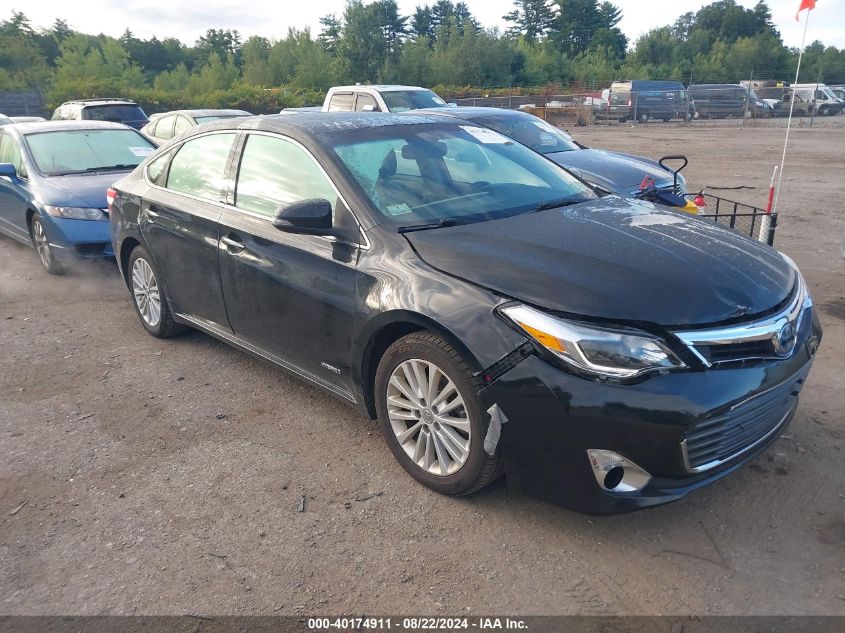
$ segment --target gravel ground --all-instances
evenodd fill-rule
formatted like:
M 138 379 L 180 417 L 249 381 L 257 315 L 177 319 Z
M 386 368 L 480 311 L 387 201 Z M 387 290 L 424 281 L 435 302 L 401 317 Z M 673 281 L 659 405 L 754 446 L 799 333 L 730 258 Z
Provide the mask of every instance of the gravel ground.
M 265 363 L 196 332 L 163 342 L 145 334 L 112 264 L 87 264 L 61 278 L 44 273 L 32 250 L 0 237 L 0 614 L 396 614 L 845 614 L 845 472 L 843 462 L 845 391 L 845 265 L 839 249 L 842 233 L 845 116 L 794 130 L 782 197 L 777 246 L 797 261 L 810 284 L 825 327 L 825 338 L 793 425 L 761 458 L 732 476 L 673 505 L 623 516 L 590 518 L 508 492 L 503 481 L 465 500 L 439 496 L 413 482 L 392 458 L 374 423 L 342 404 Z M 588 145 L 650 155 L 687 153 L 689 187 L 751 185 L 757 188 L 723 194 L 762 205 L 773 165 L 779 162 L 784 130 L 771 127 L 661 126 L 576 129 L 574 135 Z

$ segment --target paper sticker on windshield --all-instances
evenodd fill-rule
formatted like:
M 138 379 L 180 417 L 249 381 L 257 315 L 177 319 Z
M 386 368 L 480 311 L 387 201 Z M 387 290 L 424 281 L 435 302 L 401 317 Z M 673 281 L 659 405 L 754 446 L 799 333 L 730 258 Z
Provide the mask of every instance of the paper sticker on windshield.
M 504 144 L 513 142 L 509 138 L 495 131 L 490 129 L 471 126 L 458 126 L 463 130 L 485 144 Z
M 395 216 L 409 214 L 413 212 L 409 205 L 405 203 L 396 204 L 387 206 L 386 210 L 390 215 Z
M 142 157 L 146 157 L 153 153 L 154 148 L 150 147 L 129 147 L 129 149 L 135 156 Z

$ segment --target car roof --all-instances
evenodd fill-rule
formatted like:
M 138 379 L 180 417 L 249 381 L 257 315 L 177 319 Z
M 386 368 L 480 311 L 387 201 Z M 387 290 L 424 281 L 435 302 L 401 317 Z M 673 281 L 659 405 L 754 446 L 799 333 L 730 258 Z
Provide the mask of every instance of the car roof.
M 332 88 L 335 90 L 351 90 L 372 89 L 380 92 L 399 91 L 429 91 L 429 89 L 417 86 L 398 85 L 386 84 L 379 84 L 375 85 L 361 85 L 339 86 Z
M 184 136 L 176 137 L 182 140 L 191 136 L 218 130 L 249 130 L 278 132 L 299 140 L 325 136 L 330 137 L 333 133 L 356 129 L 368 129 L 392 126 L 422 124 L 453 124 L 453 121 L 470 123 L 459 118 L 444 121 L 444 117 L 426 114 L 374 112 L 370 113 L 352 112 L 298 112 L 293 116 L 286 114 L 257 115 L 249 117 L 228 119 L 208 123 L 194 128 Z
M 692 84 L 687 88 L 689 89 L 704 88 L 702 89 L 726 88 L 738 88 L 746 91 L 746 87 L 739 84 L 729 84 L 725 83 L 723 84 Z
M 76 104 L 89 105 L 138 105 L 136 102 L 128 99 L 120 98 L 94 98 L 90 99 L 82 99 L 66 101 L 62 105 Z
M 447 108 L 431 108 L 411 110 L 407 111 L 408 112 L 429 114 L 437 116 L 445 116 L 470 120 L 476 118 L 494 116 L 511 116 L 517 118 L 532 117 L 537 119 L 536 115 L 518 110 L 502 108 L 475 106 L 460 106 Z
M 235 109 L 181 109 L 160 113 L 154 116 L 159 117 L 164 115 L 177 114 L 177 113 L 189 115 L 195 117 L 210 116 L 230 114 L 239 114 L 249 116 L 253 114 L 243 110 Z
M 16 123 L 13 127 L 22 135 L 44 132 L 49 132 L 74 130 L 97 129 L 119 129 L 121 130 L 134 129 L 120 123 L 104 121 L 80 120 L 69 120 L 65 121 L 45 121 Z

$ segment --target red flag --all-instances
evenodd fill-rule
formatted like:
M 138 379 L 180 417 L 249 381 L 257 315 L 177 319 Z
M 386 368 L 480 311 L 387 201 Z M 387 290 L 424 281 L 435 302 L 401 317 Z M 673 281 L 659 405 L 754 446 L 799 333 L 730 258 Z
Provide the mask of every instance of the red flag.
M 801 0 L 800 6 L 795 16 L 795 20 L 799 22 L 799 15 L 802 10 L 807 9 L 808 11 L 815 8 L 815 0 Z

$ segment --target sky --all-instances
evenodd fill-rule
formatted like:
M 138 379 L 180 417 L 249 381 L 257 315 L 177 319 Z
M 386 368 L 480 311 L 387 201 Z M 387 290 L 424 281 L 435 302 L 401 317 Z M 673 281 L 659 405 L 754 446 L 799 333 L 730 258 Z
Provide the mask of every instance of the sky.
M 282 38 L 290 27 L 303 28 L 309 25 L 315 35 L 320 30 L 319 17 L 333 13 L 341 16 L 346 0 L 251 0 L 248 4 L 234 0 L 167 0 L 163 2 L 148 0 L 86 0 L 72 3 L 54 0 L 3 0 L 2 5 L 26 14 L 36 28 L 48 27 L 58 18 L 64 18 L 73 29 L 91 34 L 102 33 L 118 37 L 128 27 L 137 37 L 148 39 L 154 35 L 161 39 L 173 36 L 190 45 L 209 28 L 236 28 L 243 36 L 260 35 L 270 38 Z M 623 18 L 619 26 L 631 41 L 653 28 L 672 23 L 683 13 L 696 10 L 709 3 L 701 0 L 612 0 L 623 12 Z M 829 45 L 845 48 L 845 0 L 817 0 L 816 8 L 811 14 L 807 34 L 807 44 L 817 39 Z M 793 19 L 801 0 L 768 0 L 775 24 L 788 46 L 799 47 L 805 19 L 798 23 Z M 501 17 L 513 9 L 513 0 L 466 0 L 472 12 L 485 27 L 506 27 Z M 433 4 L 432 0 L 397 0 L 402 15 L 410 15 L 418 4 Z M 739 4 L 751 8 L 757 0 L 738 0 Z M 5 19 L 12 14 L 1 10 L 0 18 Z

